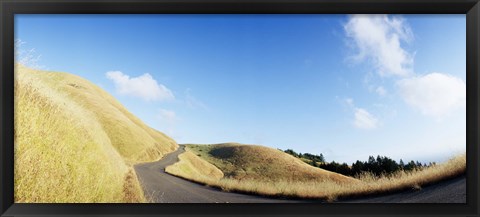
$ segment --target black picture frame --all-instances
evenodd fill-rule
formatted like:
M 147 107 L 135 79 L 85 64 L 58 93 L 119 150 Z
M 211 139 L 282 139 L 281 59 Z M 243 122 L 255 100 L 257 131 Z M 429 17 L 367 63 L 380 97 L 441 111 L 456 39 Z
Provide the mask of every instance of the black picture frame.
M 478 114 L 479 90 L 480 14 L 480 0 L 313 0 L 141 0 L 83 0 L 0 0 L 1 40 L 0 61 L 1 71 L 0 80 L 1 84 L 0 95 L 1 104 L 0 121 L 1 135 L 0 156 L 0 210 L 1 216 L 204 216 L 375 216 L 479 216 L 479 179 L 480 170 L 478 142 L 478 128 L 480 120 Z M 467 204 L 339 204 L 335 203 L 321 204 L 172 204 L 15 204 L 13 200 L 14 188 L 14 80 L 14 14 L 154 14 L 156 13 L 165 14 L 312 14 L 320 13 L 325 14 L 466 14 L 467 32 L 466 36 L 467 96 L 467 148 Z

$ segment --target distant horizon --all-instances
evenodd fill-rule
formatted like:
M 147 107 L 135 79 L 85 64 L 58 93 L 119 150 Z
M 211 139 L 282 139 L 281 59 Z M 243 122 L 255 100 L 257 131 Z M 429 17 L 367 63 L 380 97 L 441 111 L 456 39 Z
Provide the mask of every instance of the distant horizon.
M 465 15 L 211 15 L 22 15 L 15 15 L 16 61 L 30 67 L 72 73 L 87 79 L 111 94 L 132 113 L 148 125 L 175 139 L 178 144 L 213 144 L 229 142 L 262 145 L 283 150 L 290 149 L 302 153 L 323 154 L 327 161 L 352 163 L 357 160 L 366 161 L 369 156 L 386 156 L 398 161 L 441 162 L 466 150 L 466 20 Z

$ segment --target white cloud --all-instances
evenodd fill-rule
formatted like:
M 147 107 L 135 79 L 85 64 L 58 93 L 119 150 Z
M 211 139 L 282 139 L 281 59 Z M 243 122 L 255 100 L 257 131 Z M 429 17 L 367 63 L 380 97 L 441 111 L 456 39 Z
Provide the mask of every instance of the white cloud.
M 204 103 L 196 98 L 190 93 L 191 91 L 191 89 L 189 87 L 185 92 L 185 102 L 189 108 L 195 109 L 196 108 L 200 108 L 207 111 L 210 109 Z
M 160 119 L 167 122 L 169 124 L 173 124 L 177 121 L 177 117 L 175 112 L 171 110 L 164 109 L 160 109 Z
M 345 100 L 346 104 L 352 107 L 354 107 L 353 99 L 352 98 L 348 98 L 346 99 Z
M 374 117 L 374 116 L 364 109 L 360 108 L 355 108 L 355 115 L 354 126 L 360 129 L 364 129 L 368 130 L 371 129 L 375 129 L 379 126 L 379 122 L 377 118 Z
M 381 96 L 385 96 L 387 93 L 386 89 L 382 86 L 380 86 L 376 88 L 375 92 Z
M 165 109 L 160 109 L 157 117 L 159 121 L 160 125 L 158 129 L 159 130 L 165 133 L 176 140 L 180 139 L 182 136 L 177 132 L 176 127 L 176 126 L 179 121 L 180 120 L 175 112 L 176 111 Z
M 448 114 L 457 109 L 465 107 L 466 101 L 466 84 L 462 79 L 448 75 L 434 72 L 426 75 L 403 79 L 397 82 L 400 92 L 400 94 L 405 102 L 412 107 L 418 109 L 422 114 L 439 118 L 440 117 Z
M 465 82 L 461 79 L 450 75 L 439 73 L 432 73 L 422 76 L 416 74 L 413 68 L 414 55 L 405 50 L 402 46 L 404 42 L 408 43 L 413 40 L 413 34 L 407 22 L 402 18 L 398 16 L 376 15 L 352 15 L 344 26 L 347 37 L 351 39 L 357 52 L 353 59 L 360 61 L 369 61 L 380 76 L 396 75 L 390 76 L 396 85 L 401 97 L 407 105 L 415 109 L 425 115 L 438 118 L 448 114 L 458 108 L 464 107 L 466 99 L 466 87 Z M 364 82 L 367 83 L 370 91 L 374 91 L 381 96 L 387 95 L 387 90 L 382 86 L 378 86 L 374 84 L 370 84 L 372 75 L 367 73 Z
M 175 98 L 172 92 L 168 88 L 161 84 L 158 84 L 156 80 L 148 73 L 142 75 L 138 77 L 131 77 L 125 74 L 120 71 L 110 71 L 106 73 L 107 78 L 113 81 L 115 85 L 117 92 L 121 94 L 128 95 L 141 98 L 147 101 L 156 101 L 171 100 Z
M 344 26 L 345 31 L 348 37 L 352 40 L 357 51 L 357 53 L 353 58 L 358 61 L 368 60 L 372 62 L 379 75 L 384 76 L 394 75 L 399 76 L 406 76 L 412 73 L 413 59 L 413 55 L 408 52 L 401 47 L 401 42 L 410 42 L 413 38 L 412 32 L 408 24 L 400 17 L 389 17 L 386 15 L 352 15 Z
M 366 130 L 370 130 L 378 128 L 380 125 L 380 121 L 373 115 L 365 109 L 357 107 L 356 107 L 352 98 L 347 98 L 346 100 L 345 98 L 345 103 L 351 108 L 353 109 L 354 113 L 354 119 L 353 124 L 356 128 Z

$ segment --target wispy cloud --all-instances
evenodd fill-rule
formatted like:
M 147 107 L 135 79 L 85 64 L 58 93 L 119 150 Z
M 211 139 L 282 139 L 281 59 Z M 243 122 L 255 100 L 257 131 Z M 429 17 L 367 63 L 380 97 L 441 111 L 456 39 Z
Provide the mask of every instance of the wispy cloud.
M 351 39 L 356 49 L 356 53 L 352 58 L 357 61 L 361 61 L 368 60 L 373 64 L 378 74 L 382 76 L 396 75 L 397 76 L 406 76 L 412 73 L 413 59 L 413 55 L 402 48 L 401 43 L 411 41 L 413 37 L 412 31 L 402 18 L 398 17 L 389 17 L 386 15 L 352 15 L 344 27 L 347 37 Z
M 189 87 L 185 92 L 185 102 L 188 107 L 194 109 L 199 108 L 208 111 L 209 109 L 207 105 L 203 102 L 195 97 L 191 94 L 191 90 Z
M 385 88 L 382 86 L 378 86 L 375 90 L 376 93 L 381 96 L 386 96 L 387 92 Z
M 166 109 L 160 109 L 157 117 L 160 122 L 160 126 L 159 130 L 166 133 L 170 136 L 175 139 L 177 139 L 181 138 L 181 135 L 179 135 L 176 129 L 176 126 L 179 121 L 179 119 L 175 111 Z
M 25 45 L 28 43 L 20 39 L 15 39 L 14 44 L 14 51 L 15 53 L 14 58 L 16 63 L 19 63 L 25 66 L 36 69 L 41 69 L 45 70 L 47 69 L 44 65 L 40 65 L 41 55 L 37 53 L 35 48 L 29 48 Z
M 354 107 L 353 99 L 352 98 L 349 98 L 345 99 L 345 102 L 348 106 L 353 107 Z
M 351 59 L 372 63 L 371 67 L 375 70 L 380 77 L 388 77 L 392 79 L 402 100 L 409 106 L 419 111 L 425 115 L 440 118 L 459 108 L 465 107 L 466 99 L 466 87 L 465 83 L 462 79 L 443 73 L 435 72 L 424 75 L 417 75 L 413 69 L 414 55 L 406 50 L 403 46 L 413 41 L 413 34 L 409 25 L 406 20 L 399 16 L 392 17 L 385 15 L 352 15 L 344 26 L 346 35 L 353 43 L 356 54 Z M 382 85 L 373 90 L 382 97 L 388 93 Z M 369 84 L 369 88 L 376 87 L 370 84 L 372 74 L 367 73 L 366 78 Z
M 354 99 L 348 98 L 345 101 L 346 105 L 352 109 L 354 114 L 353 126 L 359 129 L 366 130 L 370 130 L 378 128 L 380 126 L 380 122 L 379 119 L 365 109 L 363 108 L 356 107 L 353 100 Z
M 160 109 L 159 114 L 160 119 L 163 121 L 167 122 L 169 124 L 175 124 L 177 120 L 177 117 L 175 112 L 171 110 L 164 109 Z
M 162 84 L 158 84 L 158 83 L 151 75 L 147 73 L 137 77 L 131 77 L 127 75 L 120 71 L 110 71 L 106 73 L 106 77 L 110 80 L 114 82 L 116 90 L 119 94 L 128 95 L 141 98 L 146 101 L 160 101 L 171 100 L 175 99 L 172 91 Z
M 356 108 L 355 111 L 355 115 L 354 126 L 360 129 L 364 129 L 368 130 L 371 129 L 375 129 L 379 126 L 379 122 L 377 118 L 374 117 L 374 116 L 364 109 L 360 108 Z
M 466 84 L 462 79 L 448 75 L 434 72 L 426 75 L 403 79 L 397 82 L 401 95 L 407 104 L 414 108 L 419 110 L 422 114 L 439 118 L 450 113 L 459 108 L 464 108 L 466 103 Z

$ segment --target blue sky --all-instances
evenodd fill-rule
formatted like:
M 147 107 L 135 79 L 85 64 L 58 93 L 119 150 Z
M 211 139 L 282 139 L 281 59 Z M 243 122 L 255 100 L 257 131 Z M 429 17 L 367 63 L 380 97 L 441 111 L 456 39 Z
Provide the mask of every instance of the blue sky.
M 398 160 L 442 161 L 455 154 L 465 152 L 466 134 L 465 84 L 466 80 L 466 26 L 465 15 L 407 15 L 401 16 L 381 15 L 373 16 L 351 15 L 15 15 L 15 35 L 17 47 L 17 61 L 36 68 L 73 73 L 88 79 L 113 95 L 133 113 L 149 125 L 172 136 L 179 143 L 208 143 L 237 142 L 249 144 L 259 144 L 282 149 L 290 148 L 300 152 L 323 153 L 329 161 L 351 162 L 358 159 L 366 161 L 369 155 L 386 155 Z

